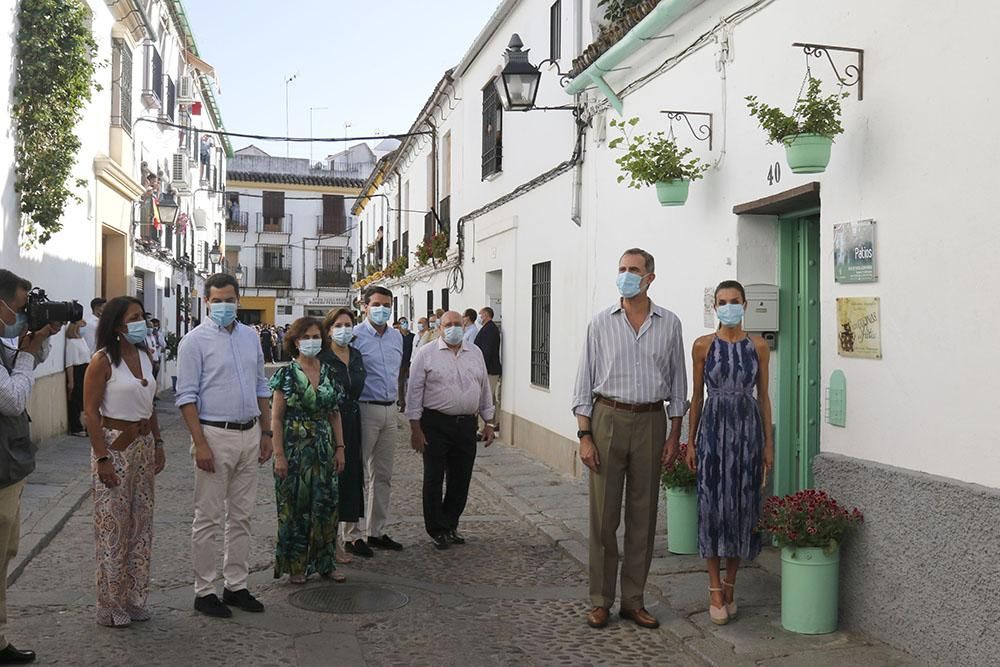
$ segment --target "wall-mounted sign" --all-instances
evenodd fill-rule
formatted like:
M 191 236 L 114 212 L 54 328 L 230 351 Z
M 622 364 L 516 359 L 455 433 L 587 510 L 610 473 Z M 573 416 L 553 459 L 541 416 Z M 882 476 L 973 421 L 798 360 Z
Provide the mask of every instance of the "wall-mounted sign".
M 331 307 L 350 306 L 351 299 L 349 294 L 345 293 L 343 294 L 318 296 L 314 295 L 299 296 L 294 299 L 294 303 L 298 305 L 320 307 L 324 306 Z
M 838 354 L 842 356 L 876 359 L 882 359 L 880 328 L 880 299 L 876 297 L 847 297 L 837 299 L 838 345 Z
M 841 283 L 854 283 L 875 282 L 878 276 L 877 269 L 876 222 L 871 219 L 834 225 L 834 245 L 835 281 Z

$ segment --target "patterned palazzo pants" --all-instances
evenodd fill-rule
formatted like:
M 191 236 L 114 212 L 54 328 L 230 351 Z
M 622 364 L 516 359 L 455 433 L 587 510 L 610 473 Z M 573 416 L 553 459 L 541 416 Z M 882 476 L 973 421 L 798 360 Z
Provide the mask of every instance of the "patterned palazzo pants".
M 96 460 L 92 457 L 92 477 L 96 554 L 97 624 L 112 626 L 128 625 L 132 621 L 144 621 L 150 618 L 146 604 L 149 591 L 154 493 L 155 447 L 152 435 L 140 436 L 123 451 L 110 450 L 110 445 L 121 432 L 105 428 L 104 435 L 119 484 L 113 488 L 106 487 L 98 477 Z

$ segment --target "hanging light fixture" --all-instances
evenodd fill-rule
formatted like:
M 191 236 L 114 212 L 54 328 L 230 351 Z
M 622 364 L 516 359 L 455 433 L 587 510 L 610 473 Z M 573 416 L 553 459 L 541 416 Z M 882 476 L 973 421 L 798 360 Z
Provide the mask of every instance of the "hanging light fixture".
M 214 266 L 220 264 L 222 256 L 219 246 L 218 241 L 215 241 L 209 253 L 209 259 L 213 266 L 214 271 Z
M 176 199 L 173 191 L 167 191 L 160 194 L 157 203 L 160 216 L 160 222 L 166 225 L 173 225 L 179 209 L 179 205 Z
M 241 264 L 238 263 L 235 270 L 234 275 L 238 282 L 242 282 L 244 275 L 244 270 Z
M 539 69 L 530 63 L 528 55 L 529 50 L 522 50 L 523 42 L 516 32 L 511 38 L 505 53 L 505 66 L 496 80 L 496 84 L 503 108 L 508 111 L 525 111 L 534 107 L 535 100 L 541 75 Z

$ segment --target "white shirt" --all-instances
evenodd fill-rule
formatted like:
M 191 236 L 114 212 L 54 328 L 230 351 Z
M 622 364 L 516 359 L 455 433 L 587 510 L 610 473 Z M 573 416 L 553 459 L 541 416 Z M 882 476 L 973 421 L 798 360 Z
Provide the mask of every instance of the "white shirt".
M 153 401 L 156 390 L 156 384 L 153 375 L 151 362 L 145 351 L 139 350 L 140 367 L 143 379 L 136 378 L 123 359 L 119 365 L 115 366 L 109 356 L 108 360 L 111 367 L 111 376 L 107 382 L 100 412 L 105 417 L 128 421 L 137 421 L 151 418 L 153 411 Z
M 96 352 L 96 335 L 99 322 L 99 318 L 90 312 L 84 319 L 87 325 L 80 328 L 80 333 L 87 345 L 91 356 Z
M 87 342 L 82 338 L 66 338 L 65 343 L 65 368 L 75 367 L 73 366 L 88 364 L 91 357 L 90 351 Z

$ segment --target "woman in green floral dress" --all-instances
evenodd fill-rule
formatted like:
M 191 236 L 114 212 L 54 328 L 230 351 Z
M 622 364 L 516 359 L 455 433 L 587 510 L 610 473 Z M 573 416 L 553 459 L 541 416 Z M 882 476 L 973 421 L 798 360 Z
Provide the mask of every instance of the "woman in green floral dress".
M 291 583 L 303 583 L 310 574 L 317 573 L 343 581 L 339 575 L 334 575 L 336 540 L 338 521 L 338 475 L 344 468 L 344 443 L 339 405 L 343 397 L 343 390 L 337 383 L 331 366 L 318 360 L 316 355 L 328 345 L 319 320 L 307 317 L 296 320 L 286 334 L 284 344 L 292 362 L 275 373 L 270 382 L 273 391 L 272 418 L 274 465 L 278 526 L 275 554 L 275 579 L 287 573 Z

